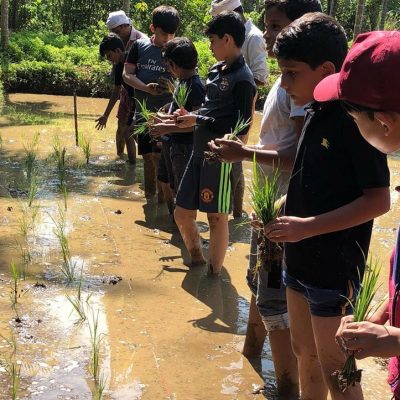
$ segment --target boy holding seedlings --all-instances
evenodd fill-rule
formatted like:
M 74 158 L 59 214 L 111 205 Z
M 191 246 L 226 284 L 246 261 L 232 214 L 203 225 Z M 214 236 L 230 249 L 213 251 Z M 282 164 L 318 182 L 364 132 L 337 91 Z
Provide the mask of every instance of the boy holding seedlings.
M 271 350 L 274 362 L 278 393 L 289 398 L 298 396 L 298 379 L 297 362 L 292 350 L 287 309 L 285 288 L 282 283 L 280 275 L 281 265 L 276 266 L 273 274 L 268 272 L 265 266 L 261 266 L 255 276 L 255 271 L 257 263 L 257 243 L 258 235 L 252 230 L 251 242 L 247 280 L 252 293 L 247 332 L 243 352 L 246 356 L 253 356 L 261 353 L 266 333 L 268 333 Z M 254 155 L 266 176 L 273 177 L 273 165 L 280 167 L 279 190 L 281 194 L 285 193 L 296 151 L 297 144 L 301 131 L 305 113 L 303 106 L 296 106 L 287 93 L 280 85 L 279 77 L 270 91 L 264 104 L 263 115 L 260 131 L 259 143 L 253 146 L 234 141 L 223 139 L 217 139 L 211 146 L 211 150 L 217 151 L 224 161 L 253 160 Z M 321 11 L 321 3 L 317 0 L 266 0 L 264 17 L 265 29 L 264 37 L 266 42 L 269 57 L 275 57 L 272 50 L 277 36 L 281 30 L 294 20 L 308 12 Z
M 362 34 L 358 36 L 346 59 L 340 72 L 325 79 L 316 87 L 314 94 L 315 98 L 322 101 L 342 100 L 343 104 L 357 124 L 363 137 L 375 147 L 385 153 L 390 153 L 400 149 L 400 76 L 397 72 L 400 68 L 400 31 L 381 31 Z M 352 322 L 352 316 L 343 318 L 337 334 L 337 339 L 344 349 L 354 354 L 359 359 L 372 356 L 385 358 L 392 357 L 389 364 L 389 377 L 388 382 L 396 399 L 400 399 L 400 384 L 399 379 L 400 373 L 400 306 L 399 302 L 400 274 L 400 237 L 398 236 L 397 243 L 390 260 L 389 289 L 389 297 L 376 312 L 365 322 Z M 388 320 L 391 325 L 384 325 Z
M 193 150 L 193 128 L 180 129 L 176 125 L 174 119 L 171 119 L 171 115 L 178 109 L 185 109 L 190 112 L 194 111 L 200 108 L 204 101 L 205 95 L 205 89 L 196 70 L 198 55 L 196 48 L 190 40 L 186 38 L 175 38 L 167 43 L 164 49 L 164 60 L 170 73 L 179 80 L 178 84 L 173 95 L 173 101 L 168 111 L 169 116 L 161 117 L 156 123 L 151 126 L 150 135 L 157 138 L 163 135 L 165 140 L 163 144 L 158 174 L 158 178 L 161 183 L 170 212 L 173 214 L 174 206 L 174 198 Z
M 212 276 L 218 276 L 222 268 L 229 238 L 228 215 L 231 210 L 231 184 L 230 180 L 231 164 L 215 162 L 210 164 L 204 157 L 208 141 L 229 133 L 235 126 L 239 120 L 250 121 L 252 117 L 256 86 L 251 72 L 241 54 L 241 47 L 245 38 L 245 27 L 239 15 L 234 12 L 223 12 L 211 20 L 207 25 L 205 33 L 209 37 L 211 50 L 218 61 L 210 70 L 206 84 L 206 96 L 204 104 L 197 112 L 187 113 L 180 111 L 177 120 L 178 125 L 183 128 L 195 126 L 193 152 L 177 193 L 175 219 L 187 248 L 190 253 L 193 265 L 205 263 L 199 234 L 196 223 L 197 210 L 206 212 L 210 227 L 210 240 L 208 274 Z M 244 137 L 250 129 L 246 125 L 238 134 Z
M 142 109 L 139 105 L 145 105 L 150 112 L 155 112 L 173 99 L 166 83 L 171 77 L 162 58 L 162 52 L 165 45 L 174 37 L 180 21 L 178 12 L 175 8 L 168 6 L 159 6 L 153 10 L 150 29 L 153 34 L 152 38 L 140 39 L 133 44 L 126 61 L 123 73 L 123 80 L 135 89 L 135 97 L 136 109 L 135 113 L 136 125 L 146 123 L 141 116 Z M 157 173 L 160 150 L 152 140 L 147 130 L 142 134 L 138 135 L 138 153 L 143 156 L 144 166 L 144 181 L 145 195 L 147 199 L 153 198 L 157 189 Z
M 389 174 L 385 156 L 370 145 L 362 138 L 355 124 L 342 108 L 339 102 L 321 104 L 313 102 L 308 110 L 286 196 L 285 214 L 264 227 L 265 234 L 270 241 L 285 243 L 283 280 L 287 288 L 287 300 L 293 349 L 298 361 L 302 398 L 325 399 L 329 388 L 332 399 L 363 399 L 360 385 L 352 386 L 342 393 L 332 376 L 335 371 L 342 368 L 346 358 L 336 345 L 334 338 L 342 316 L 352 312 L 349 301 L 353 301 L 364 271 L 374 218 L 386 212 L 390 206 L 389 189 Z M 281 85 L 299 106 L 313 101 L 313 89 L 322 79 L 340 69 L 347 52 L 347 41 L 343 28 L 332 18 L 320 13 L 311 13 L 299 18 L 283 30 L 276 39 L 274 49 L 282 74 Z

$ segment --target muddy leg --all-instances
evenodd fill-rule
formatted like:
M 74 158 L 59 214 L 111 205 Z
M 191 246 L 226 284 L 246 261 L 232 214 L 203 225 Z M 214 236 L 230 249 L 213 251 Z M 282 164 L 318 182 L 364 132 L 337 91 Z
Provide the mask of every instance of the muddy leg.
M 125 132 L 127 129 L 127 118 L 121 117 L 119 119 L 118 117 L 118 122 L 116 134 L 116 144 L 117 156 L 122 157 L 124 153 L 125 141 Z
M 220 213 L 208 213 L 207 215 L 210 228 L 209 260 L 210 268 L 212 274 L 219 274 L 222 268 L 228 245 L 229 236 L 228 219 L 228 214 Z
M 129 128 L 130 127 L 126 127 L 125 134 L 125 142 L 127 150 L 129 163 L 131 164 L 135 164 L 136 162 L 136 142 Z
M 201 264 L 205 264 L 205 260 L 202 251 L 202 247 L 200 235 L 197 227 L 196 222 L 197 210 L 188 210 L 178 206 L 177 205 L 174 214 L 175 220 L 185 244 L 185 245 L 191 256 L 193 266 Z
M 251 299 L 246 335 L 244 345 L 242 353 L 247 357 L 253 357 L 261 355 L 264 343 L 267 333 L 256 305 L 255 295 L 252 295 Z
M 157 189 L 157 176 L 153 160 L 153 153 L 148 153 L 143 155 L 144 171 L 144 183 L 145 195 L 146 199 L 150 199 L 155 196 Z
M 324 381 L 318 357 L 317 349 L 314 339 L 314 335 L 309 307 L 305 298 L 302 294 L 287 287 L 287 297 L 288 309 L 291 333 L 291 338 L 293 351 L 297 358 L 298 362 L 299 373 L 301 393 L 302 399 L 307 400 L 326 400 L 328 389 Z

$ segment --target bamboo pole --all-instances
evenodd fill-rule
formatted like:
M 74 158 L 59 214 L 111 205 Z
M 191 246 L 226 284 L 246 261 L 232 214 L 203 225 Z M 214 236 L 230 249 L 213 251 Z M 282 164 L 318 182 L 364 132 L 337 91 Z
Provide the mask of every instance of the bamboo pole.
M 75 136 L 76 146 L 79 146 L 79 142 L 78 125 L 77 106 L 77 96 L 75 88 L 73 93 L 74 101 L 74 118 L 75 132 Z

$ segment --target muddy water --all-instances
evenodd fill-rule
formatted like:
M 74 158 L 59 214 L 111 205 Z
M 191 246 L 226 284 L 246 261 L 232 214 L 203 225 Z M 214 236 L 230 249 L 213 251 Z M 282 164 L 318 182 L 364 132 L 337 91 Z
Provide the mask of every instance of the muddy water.
M 186 400 L 225 399 L 255 399 L 264 398 L 251 392 L 266 380 L 273 384 L 272 362 L 267 342 L 261 359 L 250 362 L 241 355 L 250 295 L 244 279 L 248 258 L 249 231 L 230 220 L 231 240 L 222 279 L 212 282 L 205 278 L 203 269 L 189 269 L 186 265 L 188 259 L 178 232 L 169 218 L 166 207 L 145 203 L 141 184 L 143 172 L 141 160 L 134 167 L 116 160 L 113 136 L 116 126 L 113 117 L 103 132 L 94 131 L 94 120 L 105 108 L 106 100 L 79 99 L 79 129 L 91 140 L 92 152 L 89 165 L 84 165 L 82 152 L 74 146 L 72 98 L 55 96 L 11 95 L 10 100 L 17 110 L 27 110 L 43 117 L 47 125 L 19 126 L 5 117 L 0 118 L 2 145 L 0 152 L 0 335 L 0 354 L 5 363 L 0 368 L 0 399 L 10 399 L 10 377 L 7 371 L 13 362 L 20 366 L 19 398 L 46 399 L 88 399 L 96 397 L 96 388 L 91 377 L 92 341 L 95 320 L 100 338 L 100 376 L 106 387 L 104 399 L 182 399 Z M 382 295 L 386 292 L 387 264 L 400 214 L 397 193 L 392 190 L 392 211 L 375 222 L 372 250 L 384 263 Z M 67 284 L 61 273 L 62 259 L 55 226 L 64 217 L 72 263 L 81 279 L 81 303 L 87 320 L 81 323 L 66 296 L 73 299 L 78 293 L 78 284 Z M 39 190 L 31 208 L 26 207 L 24 164 L 24 150 L 39 132 L 38 157 Z M 374 359 L 363 363 L 366 399 L 390 398 L 385 383 L 386 372 Z M 55 162 L 49 159 L 55 133 L 67 149 L 67 211 L 59 193 Z M 21 246 L 29 249 L 31 256 L 24 280 L 19 281 L 16 309 L 11 308 L 10 294 L 12 283 L 9 267 L 12 260 L 21 264 Z M 399 162 L 391 158 L 393 189 L 399 182 Z M 209 234 L 204 215 L 200 215 L 200 225 L 206 248 Z M 31 221 L 33 210 L 37 210 L 34 221 L 23 236 L 23 220 Z M 250 179 L 250 164 L 245 164 L 246 180 Z M 253 129 L 251 141 L 256 141 L 257 131 Z M 247 198 L 245 208 L 251 211 Z M 13 353 L 13 337 L 17 347 Z

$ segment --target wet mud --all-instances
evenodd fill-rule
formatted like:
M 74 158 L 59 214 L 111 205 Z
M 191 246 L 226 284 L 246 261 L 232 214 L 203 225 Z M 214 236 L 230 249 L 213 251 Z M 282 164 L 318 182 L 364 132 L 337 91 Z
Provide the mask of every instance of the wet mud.
M 249 360 L 241 354 L 246 328 L 250 294 L 245 282 L 250 237 L 248 227 L 229 219 L 230 243 L 221 279 L 208 279 L 204 266 L 189 268 L 189 259 L 177 229 L 171 220 L 166 204 L 146 203 L 143 190 L 143 165 L 140 157 L 134 167 L 116 158 L 114 139 L 116 121 L 111 116 L 106 130 L 98 132 L 94 129 L 96 117 L 102 114 L 107 102 L 102 99 L 78 99 L 79 129 L 91 143 L 90 163 L 86 166 L 82 150 L 75 146 L 72 97 L 13 94 L 8 100 L 15 110 L 12 121 L 5 114 L 0 119 L 0 320 L 0 399 L 11 399 L 12 365 L 19 375 L 18 399 L 99 399 L 99 387 L 104 386 L 103 399 L 182 399 L 186 400 L 231 399 L 275 399 L 273 365 L 267 341 L 260 358 Z M 386 293 L 388 261 L 400 215 L 398 194 L 392 189 L 392 211 L 375 222 L 372 250 L 383 262 L 381 295 Z M 363 371 L 363 385 L 366 399 L 389 398 L 382 361 L 372 359 L 359 364 Z M 37 191 L 30 208 L 27 181 L 26 150 L 37 133 L 36 159 Z M 53 152 L 55 134 L 66 148 L 65 181 L 67 189 L 66 201 L 59 189 L 59 177 L 56 164 L 50 156 Z M 75 281 L 70 283 L 61 269 L 64 264 L 57 227 L 62 219 L 69 252 L 69 264 L 74 271 Z M 99 339 L 97 385 L 93 377 L 93 336 Z M 209 233 L 205 215 L 199 214 L 199 223 L 205 251 L 208 243 Z M 392 188 L 400 183 L 398 159 L 391 158 Z M 21 275 L 16 290 L 10 267 L 13 262 Z M 30 114 L 38 116 L 43 125 L 24 125 L 24 120 L 31 122 Z M 266 394 L 252 394 L 265 380 L 269 389 Z M 251 183 L 251 164 L 245 163 L 246 182 Z M 255 122 L 250 141 L 256 142 L 257 131 Z M 249 213 L 251 208 L 246 193 L 245 209 Z M 85 318 L 80 318 L 74 304 Z

